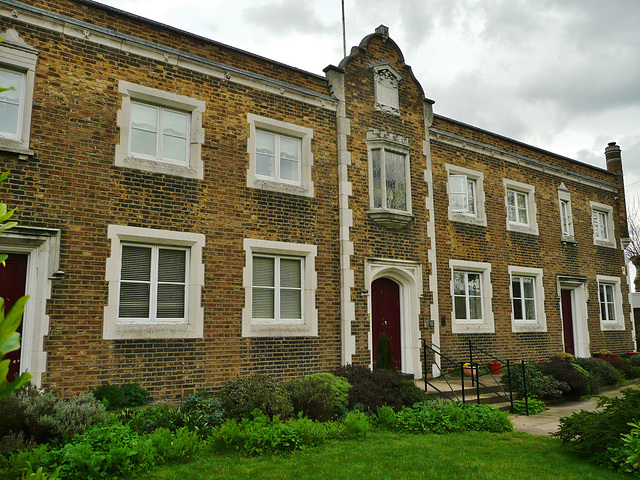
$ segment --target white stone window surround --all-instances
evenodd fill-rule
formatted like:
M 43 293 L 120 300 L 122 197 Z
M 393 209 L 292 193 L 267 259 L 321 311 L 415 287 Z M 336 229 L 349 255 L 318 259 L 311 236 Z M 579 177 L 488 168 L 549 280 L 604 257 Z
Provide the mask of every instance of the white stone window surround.
M 450 294 L 452 301 L 451 319 L 453 333 L 495 333 L 494 315 L 492 309 L 491 263 L 478 262 L 450 259 L 449 266 L 451 271 L 450 282 Z M 460 320 L 456 320 L 453 301 L 454 297 L 454 271 L 463 272 L 469 272 L 480 273 L 481 279 L 482 313 L 482 320 L 470 322 Z
M 596 279 L 598 286 L 597 296 L 598 304 L 598 308 L 600 320 L 600 326 L 602 331 L 616 331 L 625 330 L 623 310 L 623 304 L 621 286 L 621 281 L 620 277 L 601 275 L 596 275 Z M 613 287 L 615 319 L 613 320 L 604 319 L 601 312 L 601 306 L 602 300 L 600 296 L 600 285 L 609 285 Z
M 38 51 L 30 47 L 19 35 L 15 29 L 9 29 L 0 34 L 3 40 L 0 44 L 0 68 L 23 75 L 23 94 L 21 100 L 21 111 L 18 126 L 18 135 L 12 135 L 0 133 L 0 151 L 7 151 L 29 156 L 35 154 L 30 148 L 30 140 L 32 109 L 34 95 L 35 75 Z
M 590 201 L 591 214 L 592 220 L 594 245 L 613 248 L 616 248 L 616 243 L 614 231 L 613 216 L 613 207 L 601 203 Z M 606 234 L 602 235 L 602 225 L 598 225 L 604 218 Z
M 115 165 L 122 167 L 203 180 L 202 147 L 205 137 L 202 125 L 202 118 L 206 105 L 204 101 L 121 80 L 119 80 L 119 91 L 122 95 L 122 105 L 117 114 L 117 122 L 120 132 L 120 141 L 115 150 Z M 190 129 L 188 165 L 184 165 L 147 158 L 131 153 L 130 147 L 131 109 L 132 101 L 158 106 L 190 114 Z
M 111 242 L 111 252 L 106 264 L 106 280 L 109 286 L 108 303 L 104 310 L 103 338 L 111 340 L 127 339 L 203 338 L 203 308 L 201 304 L 201 291 L 204 284 L 204 267 L 202 263 L 202 251 L 205 244 L 205 236 L 202 234 L 117 225 L 108 225 L 107 235 Z M 132 243 L 189 248 L 188 269 L 188 283 L 187 312 L 186 322 L 157 322 L 122 320 L 118 316 L 119 306 L 120 281 L 122 258 L 122 243 L 128 244 Z
M 508 271 L 510 279 L 509 283 L 509 287 L 511 302 L 511 315 L 512 331 L 516 333 L 525 332 L 547 332 L 547 327 L 546 314 L 544 305 L 545 297 L 543 282 L 543 269 L 530 267 L 508 266 Z M 534 279 L 534 296 L 536 315 L 535 320 L 515 319 L 513 303 L 513 297 L 512 282 L 515 277 L 529 277 Z
M 243 270 L 243 286 L 245 293 L 245 304 L 242 315 L 242 337 L 279 337 L 302 336 L 318 336 L 318 316 L 315 299 L 315 295 L 317 287 L 317 274 L 315 268 L 315 258 L 317 254 L 317 247 L 313 245 L 245 238 L 243 244 L 245 255 L 245 266 Z M 295 257 L 303 259 L 303 277 L 302 321 L 277 320 L 271 321 L 257 320 L 252 318 L 253 290 L 253 256 L 263 254 L 287 257 Z
M 286 193 L 310 197 L 314 197 L 314 185 L 312 179 L 313 153 L 311 147 L 311 143 L 313 136 L 313 129 L 253 114 L 248 112 L 247 119 L 250 129 L 247 145 L 247 151 L 249 155 L 249 167 L 247 171 L 247 187 L 277 192 Z M 295 138 L 301 141 L 300 163 L 300 183 L 298 184 L 262 177 L 256 174 L 256 131 L 262 131 Z
M 503 182 L 505 190 L 505 197 L 504 197 L 506 213 L 506 227 L 508 231 L 512 231 L 526 233 L 534 235 L 538 235 L 537 211 L 535 200 L 535 187 L 527 184 L 511 180 L 504 178 Z M 518 194 L 524 194 L 526 198 L 527 220 L 527 224 L 511 221 L 509 219 L 508 191 L 516 192 Z
M 558 198 L 561 232 L 561 240 L 564 242 L 575 242 L 573 223 L 573 219 L 571 203 L 571 193 L 562 182 L 558 188 Z
M 448 206 L 448 216 L 450 221 L 460 222 L 483 226 L 487 226 L 487 221 L 485 209 L 484 173 L 479 171 L 473 170 L 467 168 L 449 164 L 445 164 L 445 168 L 447 172 L 448 178 L 454 175 L 462 175 L 466 176 L 468 180 L 473 181 L 475 186 L 475 214 L 455 211 L 452 207 L 450 200 Z M 450 199 L 450 182 L 447 180 L 447 194 Z

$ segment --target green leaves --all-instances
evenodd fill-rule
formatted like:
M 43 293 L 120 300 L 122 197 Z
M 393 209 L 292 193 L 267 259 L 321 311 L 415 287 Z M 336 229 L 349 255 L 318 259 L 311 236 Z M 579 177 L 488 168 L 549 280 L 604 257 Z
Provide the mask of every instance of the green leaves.
M 21 322 L 25 304 L 30 296 L 24 296 L 17 300 L 6 316 L 4 310 L 4 299 L 0 297 L 0 358 L 4 357 L 4 354 L 20 349 L 20 336 L 17 330 Z M 31 373 L 25 372 L 11 382 L 7 382 L 7 376 L 9 371 L 10 359 L 0 360 L 0 398 L 4 398 L 14 390 L 20 387 L 29 381 L 32 377 Z

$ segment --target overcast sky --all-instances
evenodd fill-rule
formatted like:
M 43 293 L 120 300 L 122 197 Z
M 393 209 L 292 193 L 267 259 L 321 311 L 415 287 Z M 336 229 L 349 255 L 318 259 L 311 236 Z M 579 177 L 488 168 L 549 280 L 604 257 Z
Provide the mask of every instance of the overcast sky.
M 615 141 L 622 149 L 628 199 L 640 197 L 640 1 L 631 0 L 345 0 L 347 51 L 380 24 L 386 25 L 421 84 L 427 97 L 435 100 L 435 112 L 605 169 L 604 150 L 608 142 Z M 342 56 L 341 0 L 100 0 L 105 4 L 318 74 L 329 64 L 338 65 Z

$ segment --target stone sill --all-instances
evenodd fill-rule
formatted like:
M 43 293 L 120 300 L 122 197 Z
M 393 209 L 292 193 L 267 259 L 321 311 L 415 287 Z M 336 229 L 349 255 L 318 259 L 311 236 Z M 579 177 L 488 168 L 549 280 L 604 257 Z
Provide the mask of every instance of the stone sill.
M 367 213 L 373 222 L 386 228 L 392 230 L 398 230 L 407 226 L 413 222 L 414 217 L 411 213 L 394 212 L 386 210 L 368 210 Z

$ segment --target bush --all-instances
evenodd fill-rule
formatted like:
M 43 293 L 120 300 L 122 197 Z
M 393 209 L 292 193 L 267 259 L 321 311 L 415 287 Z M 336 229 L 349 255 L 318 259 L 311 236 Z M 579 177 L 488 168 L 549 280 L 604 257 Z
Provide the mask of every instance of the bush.
M 426 400 L 426 395 L 413 381 L 403 378 L 401 374 L 388 370 L 377 370 L 371 371 L 368 367 L 347 365 L 335 371 L 335 375 L 346 378 L 352 386 L 349 392 L 349 409 L 354 410 L 363 410 L 367 412 L 374 412 L 383 405 L 387 405 L 398 411 L 405 406 L 411 406 Z
M 537 399 L 530 396 L 525 404 L 525 399 L 521 399 L 513 402 L 514 413 L 520 415 L 526 415 L 528 410 L 528 415 L 536 415 L 546 410 L 547 408 L 543 401 Z
M 576 358 L 575 362 L 586 371 L 587 371 L 592 379 L 592 385 L 597 388 L 598 387 L 608 385 L 615 385 L 621 382 L 622 378 L 618 370 L 606 361 L 601 359 L 591 357 L 589 358 Z M 596 393 L 595 391 L 591 393 Z
M 226 418 L 226 411 L 221 401 L 217 399 L 210 393 L 205 391 L 201 391 L 189 397 L 179 409 L 178 414 L 182 422 L 189 430 L 198 432 L 202 436 L 207 437 L 212 429 L 223 424 Z
M 288 391 L 293 405 L 294 413 L 301 413 L 312 420 L 327 421 L 335 418 L 341 415 L 347 410 L 349 402 L 349 391 L 351 386 L 345 378 L 336 376 L 330 373 L 320 373 L 297 379 L 291 380 L 284 385 Z
M 166 406 L 156 406 L 154 407 L 148 407 L 136 410 L 125 409 L 117 416 L 121 422 L 126 424 L 139 434 L 149 434 L 160 428 L 168 429 L 173 432 L 184 424 L 177 410 Z
M 545 374 L 550 375 L 559 382 L 563 382 L 569 385 L 570 390 L 564 393 L 566 396 L 578 397 L 589 394 L 597 390 L 597 387 L 584 369 L 576 364 L 566 360 L 557 357 L 553 357 L 548 360 L 540 364 L 541 371 Z
M 624 378 L 628 380 L 638 378 L 640 375 L 640 368 L 635 366 L 627 359 L 606 359 L 605 361 L 611 365 L 622 374 Z
M 527 385 L 527 395 L 535 397 L 544 400 L 560 398 L 566 392 L 570 391 L 570 386 L 565 382 L 559 381 L 552 377 L 542 372 L 539 364 L 526 363 L 525 366 Z M 511 377 L 512 389 L 521 397 L 525 396 L 522 370 L 521 366 L 517 366 L 511 370 Z M 507 375 L 503 375 L 502 380 L 504 384 L 508 384 L 508 379 Z
M 612 461 L 612 454 L 605 446 L 615 449 L 622 446 L 621 435 L 627 434 L 632 430 L 628 422 L 640 420 L 640 390 L 624 389 L 621 397 L 608 398 L 603 396 L 598 403 L 599 411 L 582 411 L 561 419 L 559 429 L 553 436 L 560 438 L 563 444 L 571 446 L 575 451 L 589 457 L 598 464 L 613 466 L 617 468 L 620 464 Z
M 622 439 L 623 445 L 622 449 L 623 453 L 626 458 L 625 463 L 632 472 L 634 471 L 640 474 L 640 422 L 636 423 L 630 422 L 629 425 L 631 429 L 630 433 L 622 435 Z
M 19 450 L 5 456 L 0 456 L 0 477 L 4 480 L 13 480 L 22 479 L 23 473 L 28 466 L 30 464 L 36 467 L 48 465 L 49 445 L 39 445 L 31 449 Z M 49 471 L 53 472 L 53 468 Z
M 70 400 L 57 399 L 52 392 L 43 392 L 35 387 L 31 386 L 16 391 L 0 401 L 0 437 L 11 436 L 17 436 L 21 431 L 25 441 L 33 440 L 38 443 L 64 443 L 71 439 L 75 434 L 82 433 L 91 425 L 104 422 L 106 418 L 104 406 L 95 399 L 92 394 L 83 394 Z
M 634 355 L 628 359 L 629 362 L 632 366 L 640 368 L 640 355 Z
M 147 404 L 149 400 L 149 395 L 148 391 L 136 383 L 126 383 L 120 386 L 114 385 L 105 382 L 92 392 L 97 399 L 103 402 L 109 411 L 118 410 L 124 408 L 141 406 Z
M 285 388 L 268 375 L 259 374 L 246 377 L 241 377 L 226 384 L 221 390 L 219 396 L 223 406 L 229 417 L 239 419 L 243 417 L 249 418 L 254 410 L 258 409 L 269 417 L 279 416 L 284 419 L 290 417 L 293 411 L 291 400 Z

